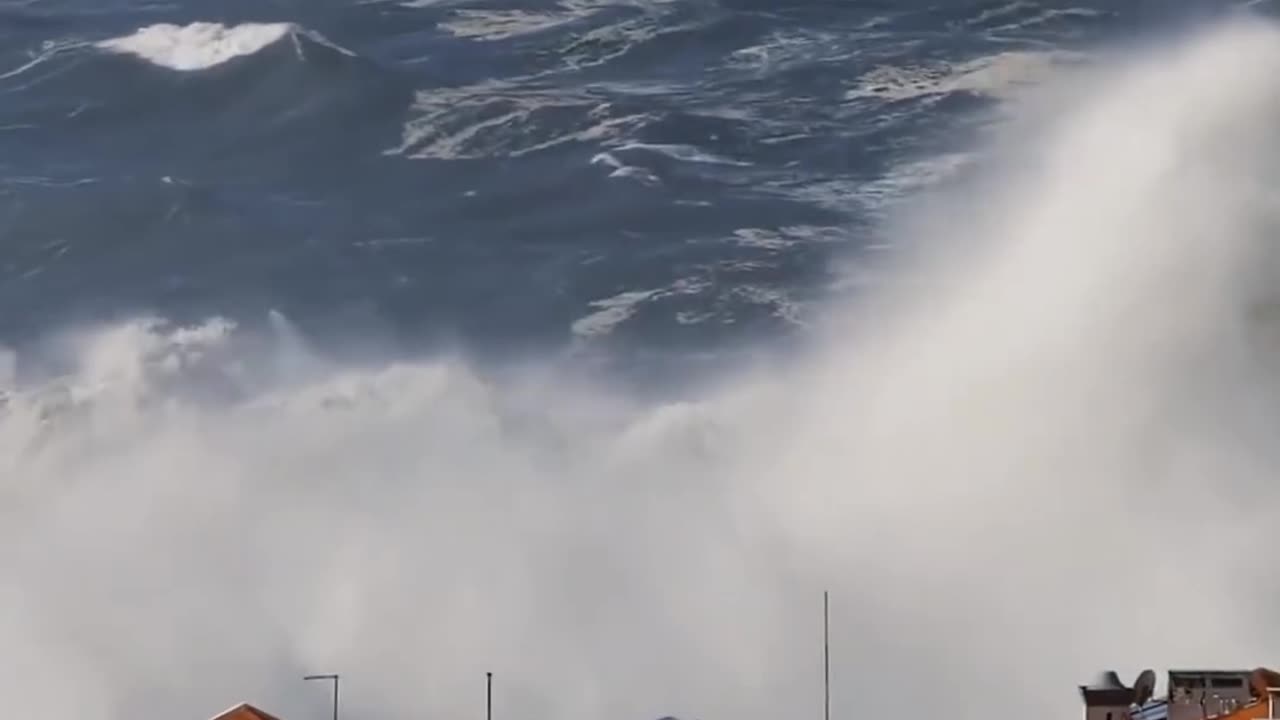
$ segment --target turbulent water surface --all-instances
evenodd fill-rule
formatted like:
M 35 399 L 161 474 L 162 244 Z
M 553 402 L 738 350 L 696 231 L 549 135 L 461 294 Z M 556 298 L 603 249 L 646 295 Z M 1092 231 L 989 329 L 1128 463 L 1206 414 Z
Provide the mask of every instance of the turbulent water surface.
M 1070 716 L 1077 686 L 1101 668 L 1274 664 L 1280 639 L 1266 549 L 1274 540 L 1280 409 L 1276 229 L 1280 227 L 1280 31 L 1271 2 L 1122 1 L 390 0 L 2 0 L 0 21 L 0 697 L 14 714 L 54 718 L 202 718 L 243 699 L 292 719 L 328 712 L 326 689 L 300 680 L 308 672 L 341 672 L 345 716 L 372 719 L 478 717 L 491 670 L 498 715 L 529 720 L 816 717 L 822 712 L 821 591 L 832 591 L 833 715 Z

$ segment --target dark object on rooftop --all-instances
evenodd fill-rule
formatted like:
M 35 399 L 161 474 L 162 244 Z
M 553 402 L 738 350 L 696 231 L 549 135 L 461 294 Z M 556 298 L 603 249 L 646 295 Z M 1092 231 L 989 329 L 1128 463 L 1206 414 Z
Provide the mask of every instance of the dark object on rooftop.
M 1155 689 L 1156 680 L 1156 676 L 1153 670 L 1149 669 L 1144 669 L 1135 681 L 1133 689 L 1134 697 L 1134 703 L 1141 706 L 1153 697 Z
M 1144 702 L 1154 691 L 1154 672 L 1146 671 L 1139 675 L 1137 683 L 1132 688 L 1125 685 L 1113 670 L 1101 672 L 1092 684 L 1078 687 L 1086 706 L 1126 706 L 1138 702 Z M 1144 692 L 1148 694 L 1142 701 L 1136 700 Z M 1149 684 L 1142 684 L 1148 680 L 1147 674 L 1150 673 Z

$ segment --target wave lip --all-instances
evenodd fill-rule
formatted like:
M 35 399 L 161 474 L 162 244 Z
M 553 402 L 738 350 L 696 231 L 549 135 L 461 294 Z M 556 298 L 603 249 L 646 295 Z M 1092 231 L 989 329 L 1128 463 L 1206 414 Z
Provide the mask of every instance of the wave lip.
M 354 54 L 319 35 L 290 22 L 270 23 L 247 23 L 229 26 L 214 22 L 194 22 L 184 26 L 165 23 L 146 26 L 130 35 L 97 42 L 96 47 L 109 52 L 132 55 L 155 65 L 179 71 L 188 72 L 208 69 L 240 57 L 252 55 L 286 38 L 290 38 L 297 44 L 301 35 L 349 56 Z

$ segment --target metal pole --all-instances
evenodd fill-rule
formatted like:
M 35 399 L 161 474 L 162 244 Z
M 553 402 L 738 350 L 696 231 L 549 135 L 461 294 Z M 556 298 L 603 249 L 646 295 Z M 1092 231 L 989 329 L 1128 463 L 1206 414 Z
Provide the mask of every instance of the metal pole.
M 332 716 L 333 720 L 338 720 L 339 686 L 339 674 L 322 674 L 320 675 L 310 675 L 304 676 L 304 680 L 332 680 L 333 684 L 333 693 Z
M 493 672 L 486 672 L 486 720 L 492 720 L 492 694 Z
M 823 591 L 823 629 L 824 663 L 824 720 L 830 720 L 830 657 L 829 634 L 829 592 Z

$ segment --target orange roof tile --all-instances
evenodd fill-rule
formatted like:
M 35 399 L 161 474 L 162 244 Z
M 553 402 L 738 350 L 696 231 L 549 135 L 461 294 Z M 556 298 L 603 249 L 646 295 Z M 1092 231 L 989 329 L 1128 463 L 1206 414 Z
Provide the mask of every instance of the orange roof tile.
M 211 718 L 211 720 L 279 720 L 278 718 L 247 703 L 241 703 Z

